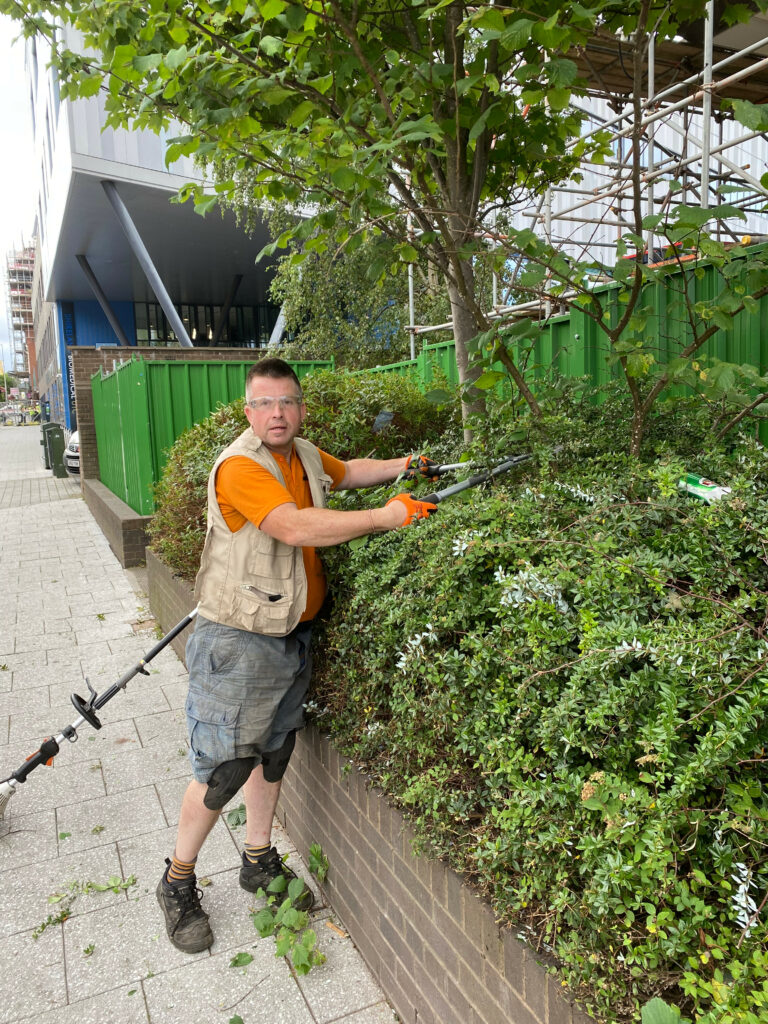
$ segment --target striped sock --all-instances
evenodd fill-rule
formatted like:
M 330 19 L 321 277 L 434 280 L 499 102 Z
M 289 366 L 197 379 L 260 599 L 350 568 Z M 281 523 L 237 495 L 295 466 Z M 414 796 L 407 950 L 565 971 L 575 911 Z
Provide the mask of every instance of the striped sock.
M 257 862 L 258 858 L 268 853 L 271 848 L 269 843 L 263 846 L 256 846 L 246 843 L 244 849 L 245 855 L 248 862 L 252 864 Z
M 173 886 L 177 886 L 189 882 L 195 878 L 195 868 L 196 860 L 189 862 L 185 862 L 178 859 L 174 853 L 172 860 L 169 863 L 166 874 L 166 881 Z

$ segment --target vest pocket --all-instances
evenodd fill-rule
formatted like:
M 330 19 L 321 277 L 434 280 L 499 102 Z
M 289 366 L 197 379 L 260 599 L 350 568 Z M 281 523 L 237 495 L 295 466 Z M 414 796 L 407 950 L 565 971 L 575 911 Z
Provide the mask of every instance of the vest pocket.
M 288 631 L 288 619 L 291 614 L 294 597 L 294 587 L 292 582 L 288 581 L 271 580 L 239 585 L 233 593 L 233 614 L 241 628 L 255 632 L 265 632 L 269 634 L 281 635 Z M 285 592 L 281 592 L 277 589 L 285 582 Z

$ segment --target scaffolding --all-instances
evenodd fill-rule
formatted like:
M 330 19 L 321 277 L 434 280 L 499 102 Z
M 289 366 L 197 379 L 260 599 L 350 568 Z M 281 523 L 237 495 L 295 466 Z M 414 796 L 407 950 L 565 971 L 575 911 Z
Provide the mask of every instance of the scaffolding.
M 31 369 L 34 362 L 34 329 L 32 299 L 32 284 L 35 261 L 35 249 L 30 245 L 9 251 L 6 261 L 7 309 L 9 336 L 12 352 L 13 366 L 5 369 L 18 379 L 22 385 L 28 390 Z
M 679 39 L 658 45 L 653 33 L 648 36 L 643 78 L 644 90 L 639 126 L 631 99 L 632 73 L 626 69 L 629 41 L 605 34 L 594 39 L 586 48 L 571 55 L 589 86 L 588 95 L 576 106 L 586 123 L 582 138 L 608 131 L 613 158 L 600 165 L 584 162 L 578 169 L 578 178 L 550 187 L 537 201 L 502 210 L 495 203 L 485 219 L 489 246 L 503 245 L 506 239 L 495 230 L 501 215 L 513 229 L 532 228 L 567 257 L 595 262 L 609 280 L 622 236 L 636 230 L 631 218 L 634 200 L 633 169 L 640 162 L 644 215 L 665 214 L 672 203 L 711 209 L 725 202 L 743 212 L 745 220 L 717 220 L 712 233 L 724 243 L 768 241 L 768 190 L 759 178 L 768 165 L 768 132 L 744 129 L 721 103 L 725 99 L 745 99 L 757 104 L 768 102 L 768 13 L 756 13 L 745 27 L 717 29 L 714 0 L 709 0 L 703 25 L 697 27 L 702 37 L 701 44 Z M 515 301 L 523 257 L 513 257 L 503 280 L 494 274 L 492 306 L 485 313 L 489 320 L 529 317 L 544 320 L 576 294 L 550 295 L 546 281 L 536 299 Z M 642 260 L 653 263 L 662 259 L 666 241 L 646 228 Z M 416 336 L 451 328 L 451 322 L 418 326 L 411 302 L 408 328 L 413 356 Z M 640 152 L 636 152 L 631 138 L 641 131 Z

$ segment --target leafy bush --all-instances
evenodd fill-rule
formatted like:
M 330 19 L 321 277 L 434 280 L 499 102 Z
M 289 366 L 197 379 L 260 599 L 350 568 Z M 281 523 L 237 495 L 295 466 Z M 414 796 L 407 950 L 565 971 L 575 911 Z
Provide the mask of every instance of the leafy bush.
M 323 552 L 337 602 L 318 638 L 314 701 L 319 725 L 410 815 L 422 846 L 468 876 L 532 947 L 553 951 L 573 992 L 602 1019 L 613 1021 L 659 1018 L 660 997 L 700 1024 L 760 1024 L 768 1015 L 768 937 L 761 911 L 768 886 L 768 754 L 768 651 L 767 452 L 748 438 L 703 452 L 709 426 L 699 406 L 678 401 L 659 405 L 649 423 L 641 460 L 624 456 L 629 404 L 619 388 L 592 394 L 577 380 L 541 388 L 546 421 L 533 425 L 511 405 L 491 405 L 470 452 L 474 460 L 487 460 L 525 445 L 537 458 L 490 488 L 471 490 L 441 505 L 438 515 L 413 527 Z M 435 415 L 396 381 L 397 401 L 360 377 L 337 381 L 322 373 L 307 400 L 320 427 L 311 439 L 340 455 L 402 452 Z M 237 406 L 221 410 L 178 443 L 165 509 L 197 507 L 200 525 L 205 496 L 184 497 L 184 486 L 204 481 L 215 454 L 243 425 Z M 707 507 L 677 489 L 682 469 L 707 475 L 734 489 L 727 499 Z M 428 448 L 443 461 L 456 461 L 459 434 L 454 423 Z M 335 496 L 337 506 L 381 503 L 389 490 Z M 371 422 L 382 406 L 397 412 L 389 436 L 372 434 Z M 177 548 L 186 544 L 185 520 L 180 515 Z
M 600 407 L 582 401 L 576 385 L 561 386 L 548 426 L 555 447 L 532 435 L 539 465 L 441 505 L 439 515 L 417 526 L 329 552 L 332 588 L 340 596 L 319 643 L 314 695 L 321 727 L 331 730 L 336 743 L 410 813 L 422 846 L 467 874 L 532 945 L 555 952 L 571 988 L 599 1017 L 635 1021 L 639 1005 L 658 995 L 703 1024 L 758 1024 L 768 1013 L 768 935 L 759 909 L 768 885 L 768 799 L 765 791 L 768 736 L 768 643 L 766 639 L 768 454 L 751 440 L 701 455 L 698 412 L 683 403 L 665 406 L 653 421 L 643 461 L 621 456 L 625 400 L 609 393 Z M 734 494 L 710 507 L 676 488 L 682 467 L 728 483 Z M 476 448 L 489 451 L 498 445 L 486 437 Z M 499 416 L 495 427 L 514 432 Z
M 449 412 L 438 412 L 409 380 L 388 374 L 374 373 L 345 374 L 322 371 L 306 377 L 301 381 L 309 411 L 301 435 L 343 461 L 364 456 L 390 458 L 438 440 L 451 418 Z M 205 517 L 208 475 L 217 457 L 248 425 L 243 411 L 243 400 L 239 399 L 219 409 L 182 435 L 170 449 L 162 477 L 155 491 L 156 511 L 149 527 L 153 549 L 176 574 L 191 582 L 196 576 L 205 536 Z M 381 429 L 373 429 L 382 410 L 392 413 L 392 419 Z

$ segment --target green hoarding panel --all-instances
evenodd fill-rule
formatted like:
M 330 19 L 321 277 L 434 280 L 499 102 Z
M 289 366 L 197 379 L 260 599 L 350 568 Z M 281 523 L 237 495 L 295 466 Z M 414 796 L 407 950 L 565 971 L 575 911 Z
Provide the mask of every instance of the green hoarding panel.
M 154 486 L 159 480 L 166 462 L 168 450 L 182 433 L 205 418 L 220 405 L 227 404 L 243 395 L 246 374 L 254 362 L 253 358 L 230 361 L 147 361 L 141 358 L 135 358 L 120 365 L 110 373 L 100 372 L 91 377 L 101 481 L 115 494 L 141 515 L 154 512 Z M 313 370 L 333 368 L 333 360 L 289 361 L 300 379 Z

